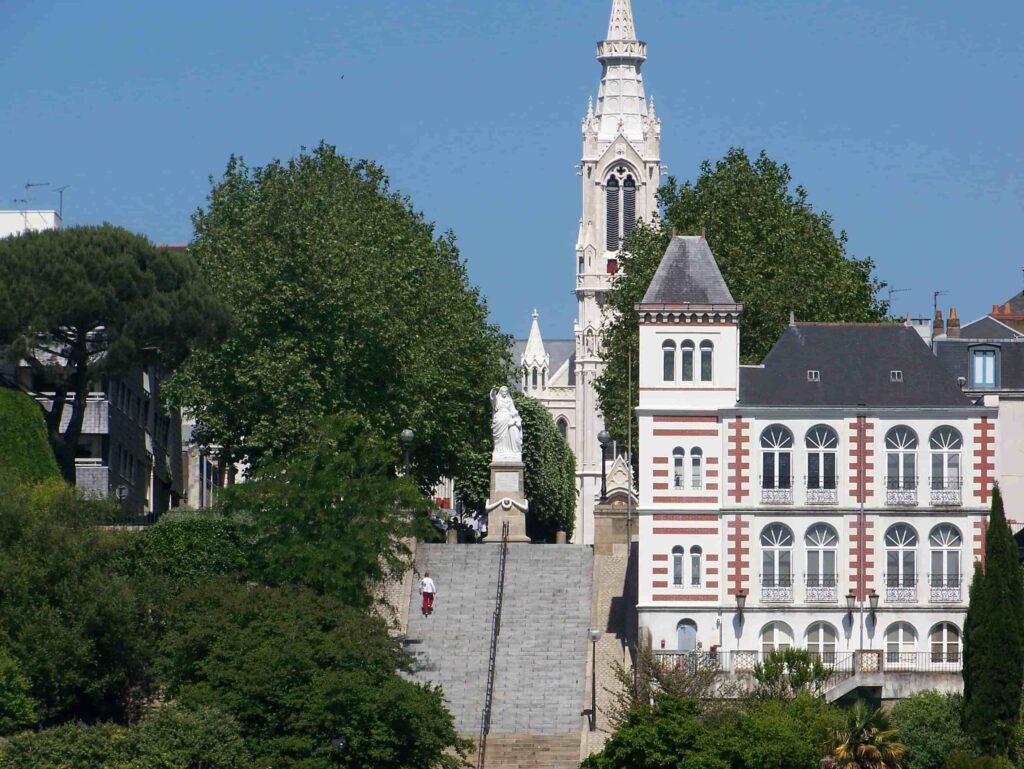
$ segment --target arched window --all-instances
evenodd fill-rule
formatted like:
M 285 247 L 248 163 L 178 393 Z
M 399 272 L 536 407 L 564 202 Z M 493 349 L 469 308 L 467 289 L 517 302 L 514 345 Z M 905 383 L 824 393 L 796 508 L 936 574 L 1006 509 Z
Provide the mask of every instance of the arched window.
M 680 344 L 681 364 L 681 380 L 685 382 L 692 382 L 694 373 L 694 343 L 690 340 L 685 340 Z
M 538 383 L 538 371 L 535 366 L 532 370 L 532 387 L 537 389 Z
M 693 586 L 700 586 L 702 581 L 702 571 L 701 567 L 702 549 L 698 546 L 692 546 L 690 549 L 690 584 Z
M 793 636 L 791 628 L 784 622 L 775 621 L 767 623 L 762 629 L 760 636 L 762 653 L 767 654 L 773 651 L 789 649 L 792 646 Z
M 578 261 L 578 274 L 584 274 L 584 269 L 585 262 L 583 256 L 579 256 Z
M 611 251 L 618 251 L 620 247 L 619 234 L 620 219 L 619 200 L 620 185 L 617 177 L 613 176 L 607 181 L 606 192 L 606 250 Z
M 774 424 L 769 426 L 761 433 L 760 444 L 762 451 L 762 487 L 766 489 L 792 489 L 791 478 L 791 456 L 793 444 L 793 436 L 790 430 L 781 424 Z
M 792 532 L 786 525 L 779 523 L 774 523 L 764 528 L 760 536 L 760 541 L 762 553 L 762 588 L 782 588 L 789 589 L 791 598 L 792 574 L 792 551 L 794 542 Z M 774 600 L 780 600 L 784 596 L 778 596 Z
M 541 371 L 541 387 L 542 389 L 546 387 L 546 368 L 542 368 Z
M 831 525 L 824 523 L 817 523 L 808 528 L 805 534 L 805 543 L 807 555 L 807 578 L 808 600 L 835 600 L 836 595 L 837 573 L 836 567 L 838 542 L 838 534 Z
M 696 447 L 691 450 L 691 488 L 696 490 L 703 489 L 703 454 L 702 449 Z
M 568 425 L 568 421 L 563 417 L 559 417 L 556 422 L 559 431 L 563 439 L 567 439 Z
M 886 664 L 892 666 L 906 665 L 911 666 L 916 662 L 917 636 L 913 627 L 908 622 L 898 622 L 889 626 L 885 633 L 886 649 Z
M 838 435 L 834 429 L 826 425 L 816 425 L 809 430 L 805 437 L 805 446 L 807 450 L 807 490 L 836 490 L 836 457 L 838 445 Z M 811 494 L 807 501 L 811 502 Z
M 673 452 L 673 488 L 679 490 L 684 489 L 685 457 L 685 450 L 677 447 Z
M 962 436 L 954 427 L 942 426 L 932 432 L 929 441 L 931 452 L 931 485 L 933 504 L 959 504 L 959 494 L 961 486 L 961 453 L 963 446 Z M 938 494 L 935 492 L 956 492 L 952 495 Z
M 892 428 L 887 432 L 885 440 L 887 455 L 887 475 L 886 486 L 887 490 L 916 491 L 916 454 L 918 447 L 918 439 L 916 433 L 909 427 L 901 425 Z M 900 501 L 887 494 L 891 501 Z M 916 503 L 916 493 L 911 503 Z
M 833 664 L 835 659 L 837 640 L 837 632 L 833 626 L 825 622 L 814 622 L 807 630 L 807 648 L 809 652 L 826 664 Z
M 636 215 L 636 183 L 631 175 L 626 177 L 623 186 L 623 213 L 622 234 L 624 239 L 629 237 L 632 233 L 635 227 Z
M 675 342 L 668 340 L 662 344 L 663 356 L 663 380 L 667 382 L 674 381 L 675 371 L 675 351 L 676 347 Z
M 894 602 L 916 601 L 916 550 L 918 543 L 917 532 L 906 523 L 898 523 L 889 527 L 885 535 L 884 541 L 886 549 L 886 572 L 885 579 L 887 591 L 887 601 Z
M 711 382 L 713 377 L 713 342 L 706 340 L 701 342 L 700 347 L 701 362 L 700 375 L 701 382 Z
M 929 578 L 930 592 L 930 600 L 934 602 L 955 602 L 960 600 L 960 566 L 962 539 L 959 529 L 949 524 L 940 524 L 933 528 L 929 536 L 931 574 Z
M 934 627 L 930 634 L 931 662 L 960 663 L 960 630 L 950 622 L 942 622 Z
M 680 546 L 674 546 L 672 549 L 673 571 L 673 585 L 683 585 L 683 580 L 684 561 L 685 553 L 684 548 Z
M 695 622 L 684 618 L 677 626 L 677 649 L 681 652 L 692 652 L 696 650 L 697 638 L 697 627 Z

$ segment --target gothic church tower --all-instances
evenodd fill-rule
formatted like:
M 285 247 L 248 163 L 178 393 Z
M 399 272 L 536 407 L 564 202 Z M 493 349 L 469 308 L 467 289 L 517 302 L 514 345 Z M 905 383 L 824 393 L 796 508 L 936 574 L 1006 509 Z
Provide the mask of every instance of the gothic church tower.
M 593 382 L 603 369 L 600 357 L 602 328 L 605 321 L 604 298 L 618 269 L 618 252 L 639 219 L 651 220 L 657 216 L 656 193 L 660 184 L 660 122 L 655 113 L 653 97 L 648 103 L 640 70 L 646 58 L 646 43 L 637 39 L 630 0 L 613 0 L 607 38 L 597 44 L 597 58 L 603 68 L 596 106 L 591 102 L 582 123 L 582 159 L 578 170 L 582 180 L 582 216 L 579 223 L 575 259 L 578 314 L 574 330 L 575 346 L 576 427 L 574 437 L 579 495 L 574 541 L 588 544 L 593 542 L 593 508 L 600 493 L 601 455 L 597 437 L 603 426 Z

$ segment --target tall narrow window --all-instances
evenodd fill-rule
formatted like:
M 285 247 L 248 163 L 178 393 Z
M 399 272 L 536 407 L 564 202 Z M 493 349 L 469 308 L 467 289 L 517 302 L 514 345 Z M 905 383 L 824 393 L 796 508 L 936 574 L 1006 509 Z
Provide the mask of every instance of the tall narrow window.
M 679 586 L 683 585 L 684 578 L 683 574 L 685 553 L 683 547 L 675 545 L 672 549 L 673 569 L 673 584 Z
M 892 526 L 887 530 L 884 539 L 886 550 L 886 585 L 894 599 L 901 594 L 892 591 L 900 588 L 908 592 L 898 600 L 914 600 L 909 590 L 916 587 L 916 550 L 918 543 L 917 532 L 909 524 L 900 523 Z
M 627 176 L 624 182 L 623 189 L 623 239 L 628 238 L 634 230 L 636 218 L 636 185 L 632 176 Z
M 703 489 L 703 451 L 696 447 L 691 450 L 691 489 Z
M 542 389 L 546 387 L 546 369 L 541 369 L 541 387 Z
M 711 382 L 713 377 L 713 342 L 706 340 L 701 342 L 700 347 L 700 360 L 701 364 L 700 373 L 701 382 Z
M 885 633 L 886 647 L 886 663 L 891 666 L 912 665 L 915 661 L 917 638 L 916 633 L 911 625 L 905 622 L 897 622 L 890 626 Z
M 702 549 L 698 546 L 692 546 L 690 550 L 690 582 L 691 586 L 700 586 L 702 579 L 701 561 L 702 557 Z
M 960 553 L 963 540 L 958 529 L 950 524 L 940 524 L 930 532 L 929 541 L 931 564 L 930 584 L 933 600 L 959 600 L 960 572 Z
M 792 531 L 785 524 L 775 523 L 766 527 L 761 533 L 760 540 L 762 555 L 762 585 L 768 587 L 777 587 L 788 588 L 792 586 L 792 561 L 793 539 Z
M 793 443 L 793 436 L 789 429 L 779 424 L 772 424 L 761 433 L 760 444 L 762 451 L 762 487 L 768 489 L 791 489 L 791 458 Z
M 559 417 L 556 422 L 559 432 L 563 438 L 563 439 L 567 439 L 568 425 L 568 421 L 563 417 Z
M 537 389 L 538 383 L 538 371 L 536 367 L 532 368 L 532 387 Z
M 620 186 L 617 178 L 613 176 L 608 180 L 606 190 L 606 250 L 611 251 L 618 251 L 620 247 L 619 236 L 620 217 L 619 206 L 619 196 Z
M 580 256 L 578 259 L 578 274 L 583 274 L 584 272 L 585 264 L 584 257 Z
M 677 448 L 673 450 L 673 488 L 679 490 L 684 489 L 685 457 L 685 450 L 682 448 Z
M 677 643 L 678 651 L 683 652 L 692 652 L 696 650 L 697 638 L 697 630 L 696 623 L 691 620 L 682 620 L 677 627 Z
M 948 622 L 943 622 L 936 626 L 930 634 L 931 662 L 940 662 L 957 663 L 960 659 L 960 632 L 956 626 Z
M 916 469 L 916 454 L 918 447 L 918 439 L 916 433 L 909 427 L 901 425 L 889 430 L 886 435 L 885 442 L 887 454 L 887 475 L 886 486 L 888 490 L 916 490 L 917 486 Z
M 932 432 L 929 442 L 931 452 L 931 487 L 933 491 L 959 491 L 961 478 L 960 471 L 960 460 L 963 443 L 961 435 L 954 427 L 944 426 L 936 429 Z
M 996 351 L 990 349 L 973 351 L 972 379 L 974 387 L 995 387 L 996 383 Z
M 838 535 L 833 527 L 824 523 L 817 523 L 810 527 L 805 534 L 805 544 L 807 548 L 807 588 L 835 588 L 837 583 L 836 558 L 838 543 Z M 815 591 L 823 595 L 827 595 L 834 600 L 834 591 Z
M 684 383 L 693 381 L 694 367 L 694 343 L 690 340 L 685 340 L 680 344 L 681 366 L 681 379 Z
M 834 490 L 836 486 L 836 453 L 838 445 L 838 437 L 834 429 L 826 425 L 818 425 L 810 429 L 805 437 L 805 446 L 807 450 L 807 489 L 812 490 Z
M 675 343 L 670 340 L 664 342 L 662 346 L 663 352 L 663 380 L 667 382 L 674 381 L 675 375 Z

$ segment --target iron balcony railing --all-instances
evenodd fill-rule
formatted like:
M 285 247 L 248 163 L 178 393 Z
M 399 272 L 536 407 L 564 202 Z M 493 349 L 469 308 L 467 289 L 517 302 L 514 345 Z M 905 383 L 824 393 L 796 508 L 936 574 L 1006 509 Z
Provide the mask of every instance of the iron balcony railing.
M 957 575 L 930 574 L 928 579 L 929 589 L 929 601 L 933 603 L 958 603 L 961 599 L 961 577 Z
M 885 477 L 886 501 L 886 506 L 914 506 L 918 505 L 917 477 Z
M 905 652 L 887 648 L 884 657 L 884 670 L 888 672 L 959 672 L 962 668 L 962 655 L 959 647 L 937 646 L 930 651 L 922 652 Z
M 792 476 L 782 476 L 784 477 L 761 478 L 761 503 L 765 505 L 792 505 L 794 501 Z
M 835 603 L 838 595 L 837 584 L 837 574 L 805 574 L 805 585 L 806 601 L 810 603 Z
M 884 574 L 883 578 L 885 586 L 887 603 L 917 603 L 917 574 Z
M 962 479 L 932 478 L 929 485 L 930 489 L 930 500 L 932 505 L 937 506 L 960 506 L 962 503 Z
M 863 650 L 858 653 L 836 650 L 826 646 L 824 651 L 812 650 L 811 655 L 818 658 L 832 672 L 822 688 L 826 690 L 857 672 L 871 673 L 880 672 L 930 673 L 935 672 L 959 673 L 962 666 L 962 653 L 957 644 L 936 645 L 929 651 L 904 652 L 888 648 L 881 650 Z M 742 675 L 751 673 L 757 663 L 763 662 L 768 653 L 763 650 L 709 651 L 701 650 L 695 651 L 655 650 L 655 658 L 663 667 L 691 672 L 703 670 Z
M 784 603 L 793 601 L 793 579 L 791 574 L 762 574 L 760 578 L 761 588 L 761 601 L 767 603 Z
M 838 497 L 837 480 L 835 476 L 821 475 L 815 477 L 805 477 L 806 495 L 806 505 L 833 505 L 838 504 Z

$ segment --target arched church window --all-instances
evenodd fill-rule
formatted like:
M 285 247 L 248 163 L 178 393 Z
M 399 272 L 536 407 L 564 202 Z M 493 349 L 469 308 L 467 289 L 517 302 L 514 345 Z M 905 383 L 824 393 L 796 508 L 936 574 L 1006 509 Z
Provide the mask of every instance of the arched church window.
M 701 364 L 701 382 L 712 382 L 713 374 L 713 342 L 706 340 L 701 342 L 700 346 Z
M 681 377 L 682 381 L 687 382 L 693 381 L 694 365 L 694 342 L 691 340 L 685 340 L 680 344 L 681 364 Z
M 559 417 L 556 422 L 559 431 L 563 439 L 567 439 L 568 421 L 563 417 Z
M 532 387 L 535 388 L 538 386 L 538 372 L 535 366 L 532 370 Z
M 618 251 L 620 246 L 619 241 L 619 221 L 620 217 L 619 202 L 620 185 L 617 177 L 613 176 L 607 181 L 606 192 L 606 250 L 611 251 Z
M 636 185 L 632 175 L 626 177 L 623 187 L 623 218 L 622 231 L 623 239 L 628 238 L 634 230 L 636 218 Z
M 663 354 L 663 380 L 669 382 L 674 381 L 675 365 L 675 344 L 672 340 L 667 340 L 662 344 Z

